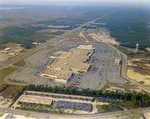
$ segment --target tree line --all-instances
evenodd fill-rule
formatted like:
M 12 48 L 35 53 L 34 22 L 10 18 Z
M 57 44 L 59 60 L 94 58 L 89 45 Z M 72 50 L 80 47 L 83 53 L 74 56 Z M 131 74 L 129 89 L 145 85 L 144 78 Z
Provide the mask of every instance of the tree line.
M 105 91 L 99 90 L 90 90 L 89 88 L 80 90 L 76 87 L 72 87 L 68 86 L 68 87 L 63 86 L 57 87 L 59 86 L 51 87 L 47 86 L 49 85 L 43 86 L 45 85 L 35 85 L 29 84 L 31 85 L 26 86 L 26 90 L 36 91 L 47 92 L 54 93 L 67 94 L 78 95 L 85 96 L 96 97 L 94 98 L 101 97 L 107 98 L 118 99 L 124 101 L 130 101 L 133 107 L 138 106 L 144 107 L 149 106 L 150 106 L 150 95 L 148 94 L 139 93 L 133 92 L 135 93 L 127 92 L 129 93 L 125 92 L 122 92 L 106 90 Z

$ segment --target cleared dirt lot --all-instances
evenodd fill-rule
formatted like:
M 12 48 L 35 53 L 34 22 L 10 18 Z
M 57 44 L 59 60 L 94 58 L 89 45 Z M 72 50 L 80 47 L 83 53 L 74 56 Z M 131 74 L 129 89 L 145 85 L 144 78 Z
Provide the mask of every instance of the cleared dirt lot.
M 134 71 L 133 69 L 129 68 L 127 71 L 127 75 L 131 78 L 137 81 L 138 82 L 140 82 L 145 85 L 149 85 L 150 87 L 150 75 L 144 75 Z
M 132 58 L 128 60 L 128 66 L 127 75 L 131 78 L 144 85 L 150 86 L 150 71 L 149 73 L 150 69 L 150 65 L 149 62 L 150 64 L 150 59 L 146 58 Z
M 102 43 L 107 43 L 112 44 L 119 45 L 119 43 L 115 41 L 115 38 L 111 38 L 110 35 L 110 34 L 107 30 L 103 30 L 102 29 L 98 30 L 87 30 L 89 31 L 85 30 L 81 30 L 76 32 L 76 33 L 68 35 L 69 36 L 65 37 L 61 40 L 59 41 L 74 42 L 79 42 L 86 43 L 93 42 L 91 43 L 95 42 Z

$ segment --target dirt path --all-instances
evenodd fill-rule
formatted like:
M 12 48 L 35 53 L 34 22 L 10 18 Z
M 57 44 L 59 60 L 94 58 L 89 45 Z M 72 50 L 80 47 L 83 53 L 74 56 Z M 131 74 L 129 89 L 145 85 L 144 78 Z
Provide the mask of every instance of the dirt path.
M 102 42 L 99 37 L 98 39 L 97 36 L 97 35 L 93 33 L 91 34 L 87 34 L 90 35 L 98 42 Z

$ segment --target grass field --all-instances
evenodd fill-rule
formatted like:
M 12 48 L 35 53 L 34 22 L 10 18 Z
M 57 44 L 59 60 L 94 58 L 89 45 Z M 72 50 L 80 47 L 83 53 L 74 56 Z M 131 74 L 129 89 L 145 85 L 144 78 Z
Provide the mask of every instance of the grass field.
M 25 63 L 24 59 L 22 59 L 18 61 L 13 64 L 13 65 L 20 66 L 25 66 L 26 65 L 26 61 Z
M 12 96 L 12 94 L 17 95 L 17 92 L 21 90 L 22 88 L 22 86 L 17 86 L 19 85 L 15 86 L 17 85 L 11 85 L 8 87 L 3 91 L 2 92 L 0 95 L 4 97 L 5 98 L 9 96 Z
M 0 71 L 0 85 L 5 85 L 6 83 L 4 80 L 5 77 L 15 71 L 16 71 L 16 69 L 8 67 L 9 68 L 5 68 L 1 70 Z
M 21 86 L 19 86 L 9 85 L 5 90 L 0 93 L 0 95 L 4 97 L 5 99 L 7 96 L 11 96 L 13 94 L 11 93 L 17 94 L 18 91 L 21 90 Z M 8 67 L 9 68 L 5 68 L 1 70 L 0 71 L 0 87 L 6 86 L 7 84 L 4 80 L 5 77 L 15 71 L 16 69 Z

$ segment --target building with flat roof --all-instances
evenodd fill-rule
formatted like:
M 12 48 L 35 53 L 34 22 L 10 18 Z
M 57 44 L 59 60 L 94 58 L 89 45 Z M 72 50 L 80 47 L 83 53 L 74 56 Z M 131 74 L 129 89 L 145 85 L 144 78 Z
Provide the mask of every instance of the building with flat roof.
M 20 53 L 18 52 L 23 52 L 25 50 L 22 48 L 18 48 L 14 50 L 15 52 Z
M 68 51 L 70 52 L 67 52 L 59 51 L 53 54 L 50 58 L 54 58 L 58 60 L 54 60 L 56 61 L 51 64 L 51 65 L 47 67 L 48 69 L 40 76 L 51 77 L 53 79 L 55 79 L 55 81 L 60 82 L 66 83 L 70 81 L 73 76 L 74 73 L 85 72 L 87 72 L 89 69 L 91 65 L 91 64 L 86 63 L 90 58 L 93 53 L 95 48 L 91 45 L 81 45 L 76 48 L 73 48 Z
M 112 99 L 108 98 L 98 97 L 98 100 L 101 102 L 118 102 L 120 100 L 118 99 Z
M 42 105 L 51 106 L 52 102 L 52 100 L 38 97 L 32 96 L 24 96 L 20 97 L 20 98 L 18 102 L 21 103 L 33 104 L 38 105 Z
M 46 92 L 32 91 L 26 91 L 25 94 L 27 95 L 31 95 L 44 96 L 56 98 L 62 98 L 71 99 L 80 100 L 93 101 L 94 99 L 95 98 L 86 96 L 72 95 L 63 94 L 55 93 L 50 93 Z
M 59 70 L 50 69 L 46 70 L 42 75 L 41 73 L 41 76 L 50 77 L 56 81 L 56 82 L 60 82 L 65 83 L 69 82 L 74 75 L 74 73 L 70 71 Z
M 86 111 L 92 111 L 92 104 L 86 103 L 70 102 L 66 101 L 53 101 L 53 104 L 60 108 L 70 109 L 74 109 Z
M 91 45 L 81 45 L 76 48 L 80 49 L 95 49 L 95 47 Z
M 72 53 L 70 52 L 59 51 L 57 52 L 51 56 L 49 57 L 52 58 L 61 58 L 65 59 Z

